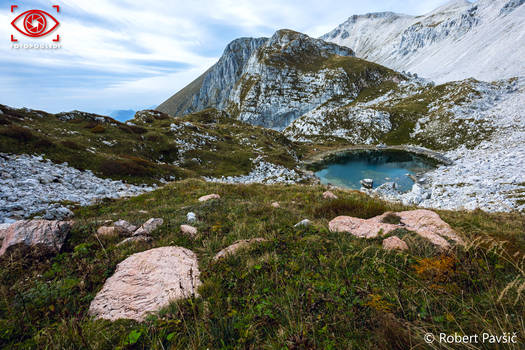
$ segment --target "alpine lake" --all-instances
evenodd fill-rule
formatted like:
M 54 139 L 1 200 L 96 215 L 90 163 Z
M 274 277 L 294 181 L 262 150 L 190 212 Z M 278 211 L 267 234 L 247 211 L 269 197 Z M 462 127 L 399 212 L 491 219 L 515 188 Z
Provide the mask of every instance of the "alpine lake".
M 427 172 L 437 167 L 439 163 L 433 159 L 410 152 L 398 150 L 355 150 L 331 155 L 319 162 L 310 165 L 309 167 L 320 180 L 322 184 L 328 184 L 339 187 L 351 189 L 359 189 L 362 187 L 361 180 L 365 179 L 369 179 L 373 180 L 373 189 L 381 185 L 388 182 L 394 182 L 397 184 L 396 188 L 402 192 L 410 191 L 414 183 L 414 180 L 420 178 Z

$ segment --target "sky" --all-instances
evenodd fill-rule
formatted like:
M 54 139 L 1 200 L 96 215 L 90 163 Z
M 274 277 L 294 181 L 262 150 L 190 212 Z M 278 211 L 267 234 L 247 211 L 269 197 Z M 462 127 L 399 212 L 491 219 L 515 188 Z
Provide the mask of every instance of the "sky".
M 317 37 L 331 30 L 354 14 L 383 11 L 391 11 L 415 15 L 424 14 L 443 4 L 447 0 L 381 0 L 373 1 L 351 0 L 290 0 L 245 1 L 241 0 L 164 0 L 148 1 L 126 0 L 73 0 L 51 1 L 37 0 L 19 1 L 0 0 L 0 104 L 43 110 L 54 113 L 63 111 L 78 110 L 107 115 L 116 110 L 137 110 L 154 107 L 185 86 L 217 61 L 228 43 L 238 37 L 270 37 L 276 30 L 284 28 L 291 29 Z M 50 35 L 35 39 L 22 36 L 10 24 L 20 13 L 34 9 L 45 10 L 60 22 L 59 27 Z M 13 49 L 10 39 L 13 33 L 19 44 L 52 44 L 52 39 L 59 33 L 61 49 Z M 60 5 L 60 13 L 55 12 L 51 5 Z M 19 5 L 13 14 L 10 10 L 10 5 Z

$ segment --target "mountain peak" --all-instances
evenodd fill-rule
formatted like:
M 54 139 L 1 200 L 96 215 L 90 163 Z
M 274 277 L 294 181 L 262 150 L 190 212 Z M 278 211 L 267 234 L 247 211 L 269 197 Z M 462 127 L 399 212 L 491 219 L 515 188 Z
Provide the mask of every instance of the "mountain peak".
M 525 36 L 525 27 L 522 22 L 525 15 L 525 0 L 479 0 L 475 2 L 464 0 L 452 0 L 424 15 L 414 17 L 389 13 L 382 13 L 353 16 L 330 32 L 320 38 L 351 48 L 356 52 L 356 56 L 388 67 L 400 71 L 409 71 L 440 83 L 473 77 L 482 80 L 496 80 L 523 75 L 525 70 L 522 59 L 525 52 L 521 46 L 516 46 L 516 38 Z

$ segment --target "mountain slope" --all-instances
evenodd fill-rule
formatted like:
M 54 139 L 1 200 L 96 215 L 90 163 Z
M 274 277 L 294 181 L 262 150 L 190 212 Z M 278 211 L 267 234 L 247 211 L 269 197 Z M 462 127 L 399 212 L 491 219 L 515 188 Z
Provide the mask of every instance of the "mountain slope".
M 279 30 L 269 39 L 238 39 L 230 44 L 217 64 L 202 76 L 162 104 L 156 109 L 175 116 L 182 111 L 197 111 L 207 107 L 212 107 L 228 111 L 232 116 L 250 124 L 281 130 L 303 114 L 327 102 L 342 99 L 349 101 L 356 98 L 363 89 L 379 85 L 387 81 L 399 82 L 404 79 L 402 75 L 379 65 L 356 58 L 351 49 L 309 37 L 303 34 L 289 30 Z
M 233 119 L 224 112 L 210 109 L 178 118 L 171 117 L 161 112 L 148 110 L 137 112 L 134 119 L 123 124 L 112 118 L 78 111 L 55 114 L 26 109 L 15 109 L 0 104 L 0 153 L 44 155 L 48 159 L 56 163 L 66 162 L 75 169 L 90 170 L 98 176 L 129 181 L 133 183 L 157 183 L 164 180 L 203 176 L 234 176 L 247 174 L 254 169 L 263 161 L 286 168 L 294 168 L 297 161 L 296 146 L 277 132 L 256 127 Z
M 376 13 L 351 17 L 335 29 L 321 37 L 322 39 L 350 47 L 355 51 L 357 56 L 386 66 L 399 71 L 403 70 L 413 72 L 441 83 L 473 77 L 477 79 L 489 81 L 525 75 L 525 64 L 523 58 L 525 54 L 525 46 L 518 44 L 525 41 L 525 2 L 521 0 L 480 0 L 474 3 L 463 0 L 454 0 L 425 15 L 416 17 L 391 13 Z
M 156 108 L 158 111 L 170 114 L 174 116 L 180 116 L 212 107 L 222 110 L 233 86 L 239 78 L 243 68 L 246 62 L 253 53 L 267 41 L 267 38 L 240 38 L 231 42 L 225 49 L 223 54 L 217 63 L 187 86 L 168 99 Z

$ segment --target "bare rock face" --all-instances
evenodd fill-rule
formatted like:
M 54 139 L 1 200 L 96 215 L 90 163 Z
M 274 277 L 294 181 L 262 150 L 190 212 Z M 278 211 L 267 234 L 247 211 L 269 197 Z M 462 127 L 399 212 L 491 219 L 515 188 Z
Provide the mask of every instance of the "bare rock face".
M 383 249 L 388 250 L 400 250 L 404 251 L 408 250 L 408 247 L 405 241 L 401 240 L 400 238 L 396 236 L 392 236 L 385 239 L 384 239 L 382 243 Z
M 214 199 L 220 199 L 220 195 L 216 194 L 211 194 L 203 196 L 198 199 L 199 202 L 205 202 Z
M 411 231 L 427 239 L 437 246 L 444 249 L 450 248 L 450 244 L 447 239 L 454 241 L 457 244 L 464 245 L 463 241 L 448 224 L 441 219 L 438 214 L 430 210 L 418 209 L 419 210 L 406 211 L 395 213 L 399 218 L 400 222 L 396 224 L 384 223 L 383 219 L 392 213 L 385 213 L 379 216 L 366 220 L 358 218 L 345 216 L 339 216 L 329 222 L 329 229 L 333 232 L 347 232 L 357 237 L 364 238 L 376 238 L 380 233 L 384 235 L 401 228 Z
M 180 247 L 160 247 L 132 255 L 118 265 L 114 274 L 105 283 L 90 305 L 89 312 L 92 316 L 113 321 L 120 319 L 131 319 L 139 321 L 143 321 L 149 313 L 156 312 L 173 301 L 189 297 L 197 294 L 197 289 L 200 285 L 198 264 L 196 255 L 190 250 Z
M 181 225 L 180 228 L 182 233 L 191 237 L 192 237 L 196 236 L 198 231 L 197 228 L 194 227 L 189 225 Z
M 32 247 L 39 246 L 43 247 L 55 253 L 59 252 L 71 227 L 72 222 L 62 221 L 34 220 L 21 220 L 12 224 L 6 229 L 2 230 L 4 238 L 0 252 L 0 256 L 4 254 L 15 246 L 21 244 Z
M 130 235 L 137 230 L 137 227 L 124 220 L 121 219 L 113 223 L 113 225 L 119 233 L 119 234 L 126 235 Z
M 233 254 L 239 250 L 247 247 L 255 243 L 268 241 L 266 239 L 262 238 L 252 238 L 254 239 L 249 239 L 241 240 L 237 241 L 231 245 L 223 249 L 218 253 L 214 256 L 214 261 L 217 261 L 231 254 Z
M 338 199 L 338 198 L 334 193 L 330 191 L 327 191 L 323 193 L 323 198 L 326 199 Z
M 156 229 L 164 223 L 162 222 L 164 222 L 162 218 L 151 218 L 148 220 L 132 234 L 135 236 L 140 235 L 147 235 L 151 233 Z

